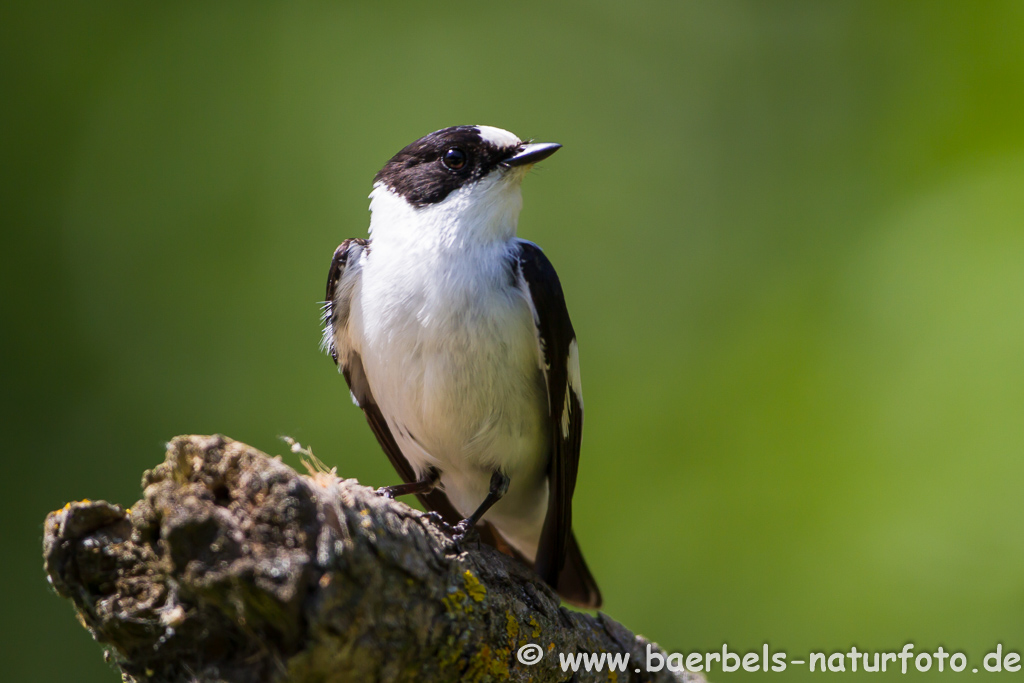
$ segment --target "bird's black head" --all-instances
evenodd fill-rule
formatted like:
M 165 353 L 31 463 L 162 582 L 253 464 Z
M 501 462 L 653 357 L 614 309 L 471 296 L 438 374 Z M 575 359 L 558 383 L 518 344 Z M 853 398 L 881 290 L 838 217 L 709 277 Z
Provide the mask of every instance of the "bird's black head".
M 484 177 L 496 170 L 534 163 L 556 151 L 561 146 L 553 143 L 541 145 L 525 144 L 514 135 L 504 130 L 487 126 L 456 126 L 434 132 L 410 144 L 396 154 L 375 176 L 374 182 L 383 184 L 417 208 L 441 202 L 451 193 Z

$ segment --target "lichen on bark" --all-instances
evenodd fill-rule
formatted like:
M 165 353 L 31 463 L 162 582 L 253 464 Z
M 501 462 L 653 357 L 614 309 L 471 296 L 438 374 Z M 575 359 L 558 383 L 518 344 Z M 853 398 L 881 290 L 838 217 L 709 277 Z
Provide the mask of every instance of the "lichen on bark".
M 702 681 L 692 674 L 638 672 L 649 644 L 603 614 L 593 616 L 563 608 L 555 594 L 527 567 L 485 545 L 454 543 L 444 525 L 402 503 L 379 496 L 371 489 L 324 472 L 302 476 L 277 459 L 222 436 L 181 436 L 169 442 L 165 461 L 143 475 L 143 498 L 129 509 L 98 500 L 71 503 L 47 516 L 44 540 L 45 569 L 56 592 L 72 601 L 80 619 L 130 682 L 227 681 L 338 683 L 345 681 L 564 681 L 570 676 L 560 668 L 557 652 L 630 652 L 630 667 L 620 674 L 580 672 L 575 680 Z M 517 649 L 531 642 L 542 646 L 545 656 L 531 667 L 517 660 Z

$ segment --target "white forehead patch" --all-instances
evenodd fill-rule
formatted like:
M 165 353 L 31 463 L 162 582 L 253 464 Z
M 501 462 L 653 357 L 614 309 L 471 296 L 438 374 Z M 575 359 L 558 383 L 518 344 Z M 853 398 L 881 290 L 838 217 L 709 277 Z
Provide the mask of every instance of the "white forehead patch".
M 497 147 L 515 147 L 521 144 L 521 140 L 515 135 L 508 131 L 495 127 L 483 125 L 475 126 L 484 142 Z

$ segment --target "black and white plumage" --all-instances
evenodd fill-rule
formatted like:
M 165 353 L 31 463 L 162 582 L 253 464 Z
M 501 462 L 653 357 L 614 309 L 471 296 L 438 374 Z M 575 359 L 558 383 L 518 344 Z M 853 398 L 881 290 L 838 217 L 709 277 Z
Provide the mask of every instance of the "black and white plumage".
M 520 184 L 529 167 L 556 151 L 559 145 L 525 143 L 507 131 L 485 126 L 461 126 L 434 132 L 399 151 L 376 176 L 371 199 L 370 239 L 347 239 L 334 253 L 327 285 L 324 343 L 347 380 L 352 396 L 405 485 L 391 488 L 395 494 L 416 493 L 425 506 L 453 524 L 467 518 L 484 522 L 483 539 L 533 564 L 541 577 L 567 600 L 581 606 L 598 607 L 602 599 L 571 531 L 571 503 L 578 471 L 583 413 L 577 343 L 558 277 L 539 246 L 515 236 L 521 201 Z

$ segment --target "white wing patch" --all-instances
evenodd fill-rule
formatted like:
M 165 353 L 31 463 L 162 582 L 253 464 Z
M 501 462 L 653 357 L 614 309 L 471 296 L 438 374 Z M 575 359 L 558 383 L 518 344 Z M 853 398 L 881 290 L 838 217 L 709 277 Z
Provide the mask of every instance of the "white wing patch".
M 568 390 L 565 394 L 565 398 L 561 420 L 561 431 L 563 439 L 568 438 L 571 406 L 571 403 Z
M 547 385 L 550 367 L 547 362 L 547 353 L 545 341 L 540 332 L 540 321 L 538 312 L 534 303 L 531 291 L 529 285 L 526 281 L 521 268 L 518 268 L 517 284 L 530 310 L 534 323 L 534 332 L 538 348 L 538 367 L 541 371 Z M 550 403 L 550 392 L 545 392 Z M 553 408 L 549 404 L 549 410 Z
M 574 336 L 569 343 L 568 353 L 565 357 L 567 384 L 564 394 L 564 402 L 559 426 L 563 438 L 568 438 L 571 418 L 572 406 L 570 392 L 574 395 L 581 411 L 583 405 L 578 345 Z M 517 284 L 528 305 L 534 321 L 534 330 L 538 346 L 538 366 L 542 373 L 546 384 L 550 383 L 551 365 L 548 360 L 548 353 L 546 341 L 541 334 L 539 313 L 535 304 L 529 284 L 526 280 L 522 268 L 518 268 Z M 551 393 L 550 389 L 547 393 L 549 411 L 553 413 L 554 407 L 551 403 Z
M 573 339 L 570 343 L 567 361 L 567 371 L 568 385 L 566 390 L 563 411 L 561 418 L 561 430 L 563 438 L 568 438 L 571 408 L 570 391 L 575 395 L 582 409 L 583 404 L 577 340 Z
M 568 384 L 576 396 L 582 407 L 583 403 L 579 357 L 577 340 L 573 338 L 569 345 L 568 368 Z

